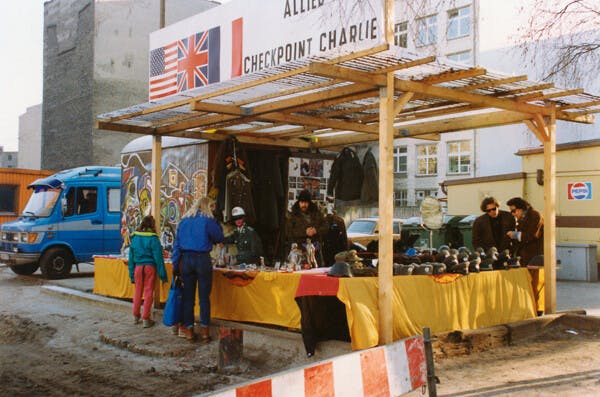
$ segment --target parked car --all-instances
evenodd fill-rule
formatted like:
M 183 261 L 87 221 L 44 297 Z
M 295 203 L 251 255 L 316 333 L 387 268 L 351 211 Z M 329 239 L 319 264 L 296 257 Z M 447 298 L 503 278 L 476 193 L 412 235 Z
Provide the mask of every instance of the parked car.
M 349 242 L 349 246 L 356 244 L 362 249 L 367 250 L 369 243 L 379 241 L 379 217 L 370 217 L 368 218 L 359 218 L 351 222 L 347 230 L 347 234 Z M 401 231 L 401 227 L 403 220 L 396 217 L 393 221 L 393 240 L 400 240 Z

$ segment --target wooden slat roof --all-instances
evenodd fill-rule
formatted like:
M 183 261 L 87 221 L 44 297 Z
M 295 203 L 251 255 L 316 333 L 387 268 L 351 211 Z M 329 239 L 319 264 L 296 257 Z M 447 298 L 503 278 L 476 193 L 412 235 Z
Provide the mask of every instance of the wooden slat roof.
M 421 58 L 401 48 L 384 45 L 352 53 L 316 56 L 182 93 L 157 102 L 144 103 L 98 116 L 97 129 L 146 134 L 220 140 L 233 135 L 243 142 L 303 148 L 336 146 L 346 144 L 378 140 L 379 88 L 385 86 L 385 74 L 393 71 L 395 79 L 395 99 L 398 104 L 394 124 L 395 136 L 437 139 L 440 133 L 516 123 L 550 115 L 551 107 L 556 106 L 556 119 L 584 123 L 594 123 L 593 113 L 600 112 L 600 97 L 585 93 L 582 89 L 569 90 L 556 87 L 551 83 L 529 81 L 526 76 L 511 76 L 432 57 Z

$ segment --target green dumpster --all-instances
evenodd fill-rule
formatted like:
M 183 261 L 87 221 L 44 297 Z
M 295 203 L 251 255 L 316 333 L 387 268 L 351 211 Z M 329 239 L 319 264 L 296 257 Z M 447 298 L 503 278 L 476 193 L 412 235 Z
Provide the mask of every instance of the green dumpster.
M 470 215 L 460 220 L 458 224 L 458 228 L 459 228 L 461 232 L 463 237 L 464 245 L 472 251 L 475 249 L 472 245 L 472 234 L 473 224 L 475 220 L 479 215 Z

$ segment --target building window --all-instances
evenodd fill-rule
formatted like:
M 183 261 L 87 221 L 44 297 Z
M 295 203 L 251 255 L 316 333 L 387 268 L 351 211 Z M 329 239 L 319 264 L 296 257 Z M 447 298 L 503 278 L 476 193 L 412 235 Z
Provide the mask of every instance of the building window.
M 448 174 L 462 174 L 470 172 L 471 154 L 471 142 L 467 140 L 463 141 L 448 142 L 447 153 L 448 151 Z
M 8 154 L 7 157 L 8 161 L 12 161 L 13 159 L 12 154 Z
M 472 63 L 471 56 L 471 52 L 469 51 L 463 51 L 465 52 L 460 52 L 447 55 L 447 58 L 453 61 L 459 62 L 467 64 L 471 64 Z
M 394 26 L 394 43 L 395 45 L 400 47 L 407 48 L 408 24 L 407 20 L 403 22 L 397 23 Z
M 437 39 L 437 15 L 434 15 L 423 18 L 417 20 L 417 45 L 422 46 L 431 44 L 436 43 Z
M 417 145 L 417 175 L 424 176 L 437 175 L 437 144 L 425 144 L 423 145 Z
M 397 207 L 407 207 L 408 205 L 408 194 L 407 190 L 400 190 L 394 192 L 394 206 Z
M 470 35 L 470 12 L 470 5 L 462 8 L 451 10 L 448 13 L 448 24 L 447 39 L 453 39 Z
M 393 153 L 394 159 L 394 173 L 399 174 L 407 174 L 407 146 L 396 146 Z
M 0 185 L 0 214 L 7 215 L 14 215 L 18 213 L 17 204 L 17 185 Z

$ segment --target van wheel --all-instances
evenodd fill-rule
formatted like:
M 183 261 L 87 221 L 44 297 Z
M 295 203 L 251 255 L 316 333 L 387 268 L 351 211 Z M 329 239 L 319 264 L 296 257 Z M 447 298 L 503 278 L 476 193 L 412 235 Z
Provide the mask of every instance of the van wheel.
M 54 247 L 56 248 L 51 248 L 43 254 L 40 260 L 40 266 L 42 274 L 49 279 L 55 279 L 64 278 L 70 274 L 74 260 L 70 252 L 66 248 Z
M 39 267 L 40 266 L 36 263 L 32 263 L 30 264 L 15 266 L 10 266 L 11 270 L 15 273 L 19 275 L 30 275 L 34 273 Z

